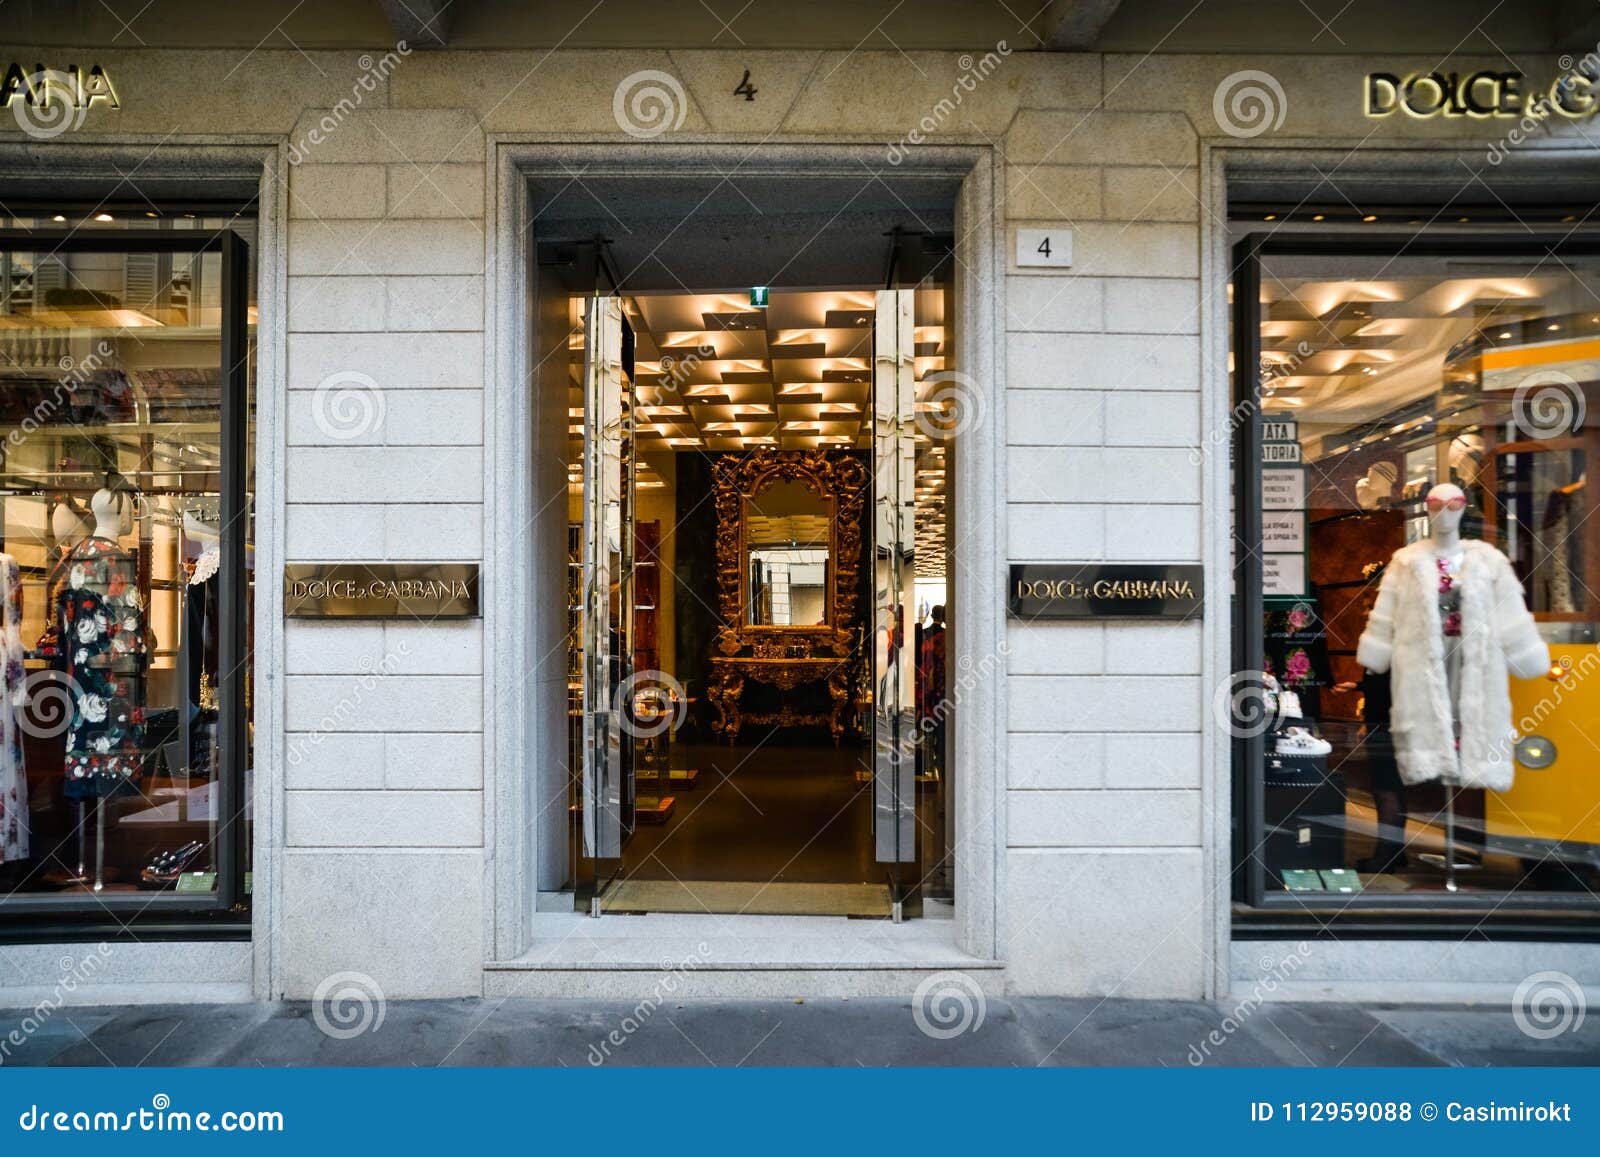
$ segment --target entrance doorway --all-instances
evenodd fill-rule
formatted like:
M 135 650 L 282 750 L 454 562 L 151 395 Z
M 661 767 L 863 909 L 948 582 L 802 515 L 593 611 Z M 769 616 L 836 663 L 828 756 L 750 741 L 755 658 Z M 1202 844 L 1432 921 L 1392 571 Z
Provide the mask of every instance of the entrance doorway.
M 566 618 L 568 884 L 583 911 L 799 914 L 899 919 L 951 894 L 945 652 L 950 600 L 945 502 L 956 451 L 947 426 L 952 328 L 949 235 L 901 229 L 870 238 L 886 274 L 874 283 L 739 285 L 724 276 L 707 288 L 661 287 L 620 267 L 605 236 L 541 244 L 539 266 L 562 272 L 566 400 Z

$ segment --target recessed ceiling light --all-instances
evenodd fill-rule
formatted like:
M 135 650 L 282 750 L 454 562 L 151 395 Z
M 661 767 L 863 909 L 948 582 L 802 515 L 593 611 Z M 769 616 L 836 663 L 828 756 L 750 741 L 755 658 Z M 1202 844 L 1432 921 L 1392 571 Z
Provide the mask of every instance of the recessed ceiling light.
M 1468 223 L 1470 220 L 1470 218 L 1466 216 L 1458 217 L 1458 223 Z
M 1313 216 L 1312 220 L 1317 222 L 1321 222 L 1326 218 L 1321 214 L 1317 214 Z
M 1552 323 L 1547 326 L 1547 331 L 1552 332 L 1560 331 L 1561 326 L 1557 323 Z
M 1363 222 L 1369 223 L 1374 222 L 1378 219 L 1376 215 L 1367 215 L 1362 218 Z
M 1263 217 L 1263 221 L 1273 221 L 1277 219 L 1277 214 L 1268 214 Z
M 94 218 L 96 221 L 104 223 L 113 221 L 112 215 L 108 213 L 97 213 Z
M 160 215 L 154 211 L 146 211 L 145 216 L 148 218 L 155 218 Z
M 1497 335 L 1499 340 L 1509 340 L 1512 336 L 1510 331 L 1503 331 Z
M 58 223 L 67 221 L 67 219 L 64 215 L 59 214 L 52 216 L 52 221 Z

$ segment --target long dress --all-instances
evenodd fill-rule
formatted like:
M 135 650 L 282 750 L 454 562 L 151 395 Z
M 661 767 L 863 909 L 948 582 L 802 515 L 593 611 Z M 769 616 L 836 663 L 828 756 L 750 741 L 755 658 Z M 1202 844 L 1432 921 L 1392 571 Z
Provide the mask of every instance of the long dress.
M 22 591 L 19 566 L 12 556 L 0 553 L 0 668 L 3 672 L 3 682 L 0 686 L 0 862 L 11 862 L 27 858 L 29 854 L 28 794 L 20 722 L 17 711 L 24 705 L 26 693 L 21 635 L 22 609 Z
M 75 799 L 113 796 L 136 791 L 142 772 L 143 679 L 145 667 L 144 612 L 139 598 L 133 556 L 110 540 L 92 536 L 77 545 L 70 556 L 67 582 L 58 607 L 62 641 L 68 655 L 67 669 L 75 701 L 65 751 L 66 796 Z

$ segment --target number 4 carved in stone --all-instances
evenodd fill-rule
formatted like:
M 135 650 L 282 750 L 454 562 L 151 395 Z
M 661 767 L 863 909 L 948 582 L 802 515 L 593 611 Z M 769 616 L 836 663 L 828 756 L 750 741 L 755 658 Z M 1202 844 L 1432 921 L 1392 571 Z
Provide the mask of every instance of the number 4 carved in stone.
M 750 71 L 747 67 L 743 73 L 743 77 L 733 91 L 733 95 L 745 97 L 746 101 L 754 101 L 757 91 L 750 83 Z

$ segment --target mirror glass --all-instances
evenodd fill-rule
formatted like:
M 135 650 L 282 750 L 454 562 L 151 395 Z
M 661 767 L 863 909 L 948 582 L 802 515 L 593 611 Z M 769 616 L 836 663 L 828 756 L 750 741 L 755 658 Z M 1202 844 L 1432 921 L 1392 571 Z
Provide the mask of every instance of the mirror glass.
M 752 626 L 817 626 L 828 622 L 832 504 L 797 480 L 780 480 L 743 504 L 746 556 L 746 622 Z

